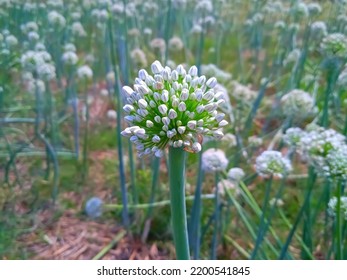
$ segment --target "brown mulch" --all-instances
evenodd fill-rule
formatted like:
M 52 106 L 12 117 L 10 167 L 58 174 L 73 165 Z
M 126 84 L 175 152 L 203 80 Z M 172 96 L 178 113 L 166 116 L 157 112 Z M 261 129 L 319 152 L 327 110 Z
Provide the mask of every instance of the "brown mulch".
M 81 219 L 66 211 L 58 220 L 51 223 L 47 220 L 50 214 L 46 211 L 42 213 L 42 222 L 48 225 L 42 230 L 36 230 L 31 233 L 22 236 L 21 241 L 28 251 L 33 257 L 30 259 L 49 260 L 88 260 L 92 259 L 107 246 L 112 243 L 116 236 L 120 233 L 125 231 L 121 227 L 114 224 Z M 104 254 L 100 259 L 109 260 L 115 259 L 122 260 L 153 260 L 169 259 L 168 249 L 160 248 L 156 243 L 150 244 L 143 244 L 139 239 L 126 235 Z

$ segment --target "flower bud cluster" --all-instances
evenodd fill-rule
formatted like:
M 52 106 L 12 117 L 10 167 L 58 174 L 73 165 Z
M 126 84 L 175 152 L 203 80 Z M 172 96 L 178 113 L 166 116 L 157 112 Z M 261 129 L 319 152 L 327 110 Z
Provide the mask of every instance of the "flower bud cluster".
M 205 135 L 220 139 L 224 136 L 222 130 L 228 123 L 224 118 L 225 114 L 218 112 L 219 107 L 225 102 L 220 93 L 213 90 L 218 81 L 213 77 L 207 80 L 205 76 L 198 76 L 196 67 L 192 66 L 187 72 L 181 64 L 175 70 L 171 70 L 168 66 L 163 67 L 159 61 L 155 61 L 151 66 L 153 76 L 149 74 L 143 69 L 139 71 L 138 78 L 135 79 L 134 90 L 128 86 L 123 86 L 123 94 L 128 103 L 123 108 L 127 115 L 124 120 L 130 125 L 126 129 L 122 131 L 122 135 L 129 138 L 136 146 L 139 156 L 153 154 L 158 157 L 162 156 L 165 149 L 168 145 L 177 148 L 184 148 L 192 152 L 201 152 L 201 136 Z
M 256 159 L 256 163 L 255 168 L 258 174 L 263 177 L 268 177 L 272 176 L 281 178 L 291 172 L 292 168 L 290 161 L 281 154 L 281 152 L 277 151 L 264 151 L 263 153 L 259 155 Z

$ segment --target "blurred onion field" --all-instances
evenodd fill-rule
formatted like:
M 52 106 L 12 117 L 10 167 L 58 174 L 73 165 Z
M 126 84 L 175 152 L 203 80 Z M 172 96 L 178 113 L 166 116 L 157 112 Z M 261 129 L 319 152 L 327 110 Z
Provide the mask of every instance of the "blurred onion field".
M 244 259 L 280 260 L 347 259 L 347 1 L 267 0 L 0 0 L 0 259 L 80 259 L 145 260 L 176 259 L 177 247 L 174 242 L 177 232 L 171 207 L 175 207 L 170 199 L 170 181 L 183 178 L 190 258 L 235 260 Z M 172 150 L 185 152 L 185 177 L 173 178 L 168 171 L 176 163 L 170 157 Z

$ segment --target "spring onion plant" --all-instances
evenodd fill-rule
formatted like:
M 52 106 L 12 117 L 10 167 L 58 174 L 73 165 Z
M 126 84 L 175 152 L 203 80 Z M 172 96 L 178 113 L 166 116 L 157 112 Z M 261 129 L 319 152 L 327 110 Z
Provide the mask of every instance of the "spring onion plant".
M 140 70 L 135 82 L 133 89 L 128 86 L 123 86 L 123 93 L 128 103 L 123 108 L 127 115 L 124 119 L 129 126 L 122 131 L 122 135 L 129 138 L 135 145 L 139 156 L 152 155 L 162 157 L 168 147 L 169 161 L 169 180 L 173 234 L 176 250 L 177 259 L 190 259 L 186 216 L 185 195 L 185 161 L 187 152 L 197 153 L 201 151 L 201 136 L 209 136 L 219 140 L 223 135 L 222 128 L 228 124 L 224 119 L 224 113 L 219 113 L 217 108 L 224 103 L 222 95 L 214 91 L 217 81 L 214 77 L 207 80 L 205 76 L 198 76 L 197 69 L 194 65 L 187 72 L 181 64 L 173 71 L 167 66 L 163 67 L 159 61 L 155 61 L 151 66 L 153 76 L 149 74 L 144 69 Z

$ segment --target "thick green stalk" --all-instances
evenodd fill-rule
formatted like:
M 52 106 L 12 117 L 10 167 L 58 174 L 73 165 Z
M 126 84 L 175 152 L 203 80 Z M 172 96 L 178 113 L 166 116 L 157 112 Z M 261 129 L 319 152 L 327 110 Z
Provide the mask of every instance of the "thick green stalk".
M 179 260 L 189 260 L 190 258 L 189 252 L 188 237 L 186 214 L 185 195 L 185 152 L 183 149 L 170 147 L 169 150 L 169 172 L 170 190 L 171 212 L 174 240 L 176 251 L 176 258 Z

